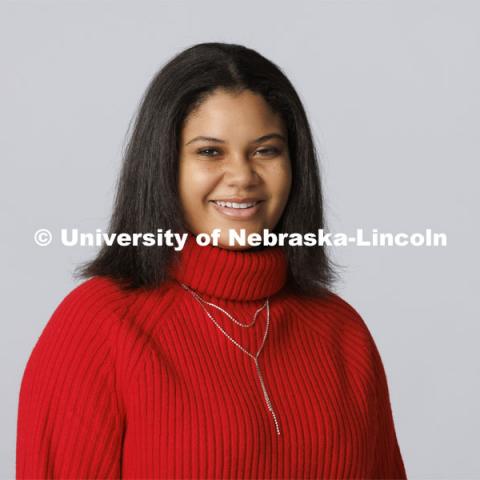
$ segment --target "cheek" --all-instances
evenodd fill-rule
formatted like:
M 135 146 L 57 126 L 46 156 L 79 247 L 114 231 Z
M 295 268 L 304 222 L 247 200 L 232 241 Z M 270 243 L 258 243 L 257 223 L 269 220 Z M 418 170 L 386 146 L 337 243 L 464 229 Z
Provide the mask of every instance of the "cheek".
M 279 165 L 273 170 L 272 170 L 268 176 L 269 188 L 271 192 L 274 196 L 276 200 L 276 205 L 283 205 L 286 201 L 288 197 L 291 187 L 292 179 L 290 163 L 284 163 Z
M 204 168 L 200 168 L 186 161 L 183 165 L 181 164 L 179 172 L 179 188 L 181 200 L 184 209 L 201 208 L 202 202 L 203 204 L 211 191 L 215 183 L 215 173 Z
M 291 189 L 292 177 L 290 166 L 289 164 L 281 164 L 274 172 L 272 171 L 269 177 L 269 189 L 272 200 L 268 214 L 270 227 L 274 228 L 286 207 Z

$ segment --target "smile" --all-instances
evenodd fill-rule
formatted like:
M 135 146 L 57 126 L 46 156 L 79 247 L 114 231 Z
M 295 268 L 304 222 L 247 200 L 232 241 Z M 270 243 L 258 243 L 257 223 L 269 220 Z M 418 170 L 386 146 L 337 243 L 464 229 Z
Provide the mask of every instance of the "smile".
M 234 208 L 248 208 L 252 207 L 258 203 L 260 202 L 252 202 L 240 203 L 234 202 L 216 201 L 212 201 L 219 206 L 223 207 Z
M 217 211 L 226 216 L 233 218 L 247 219 L 254 216 L 259 210 L 261 205 L 262 201 L 245 202 L 241 203 L 236 202 L 216 201 L 210 201 L 214 206 Z

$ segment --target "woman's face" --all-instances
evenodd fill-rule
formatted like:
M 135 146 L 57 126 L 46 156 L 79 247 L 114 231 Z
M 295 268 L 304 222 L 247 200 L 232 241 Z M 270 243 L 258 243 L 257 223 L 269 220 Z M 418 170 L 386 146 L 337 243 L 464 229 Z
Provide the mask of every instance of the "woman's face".
M 244 249 L 250 246 L 228 245 L 229 229 L 235 229 L 239 234 L 242 227 L 247 235 L 253 233 L 263 233 L 263 229 L 273 230 L 281 216 L 289 196 L 291 185 L 291 169 L 285 125 L 279 115 L 273 112 L 262 96 L 248 90 L 235 94 L 229 93 L 224 90 L 217 90 L 186 118 L 181 134 L 179 165 L 179 186 L 180 198 L 187 229 L 194 234 L 211 233 L 216 227 L 221 230 L 219 246 L 231 249 Z

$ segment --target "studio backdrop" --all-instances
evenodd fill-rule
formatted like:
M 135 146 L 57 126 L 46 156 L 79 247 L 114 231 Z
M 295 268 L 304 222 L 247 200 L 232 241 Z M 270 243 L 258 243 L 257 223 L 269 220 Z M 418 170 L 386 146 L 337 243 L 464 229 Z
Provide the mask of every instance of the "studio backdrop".
M 1 337 L 1 394 L 0 478 L 14 478 L 19 398 L 22 377 L 35 344 L 61 301 L 84 281 L 74 277 L 75 268 L 97 255 L 98 245 L 62 244 L 60 230 L 87 232 L 107 231 L 126 145 L 143 96 L 154 75 L 179 52 L 199 43 L 216 42 L 241 45 L 255 50 L 279 66 L 293 84 L 305 109 L 317 153 L 327 231 L 357 238 L 360 229 L 366 241 L 382 234 L 398 235 L 394 244 L 367 244 L 356 240 L 325 246 L 339 273 L 333 290 L 358 312 L 374 339 L 385 368 L 396 435 L 409 479 L 480 479 L 479 448 L 479 356 L 478 247 L 480 84 L 479 3 L 472 1 L 297 1 L 293 2 L 145 1 L 3 1 L 0 5 L 0 47 L 2 54 L 0 127 L 2 168 L 0 193 L 3 330 Z

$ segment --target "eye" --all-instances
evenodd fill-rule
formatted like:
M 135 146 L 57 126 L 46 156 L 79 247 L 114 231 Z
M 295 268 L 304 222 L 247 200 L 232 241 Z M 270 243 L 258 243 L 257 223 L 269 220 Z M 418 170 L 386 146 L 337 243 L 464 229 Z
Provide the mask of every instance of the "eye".
M 215 148 L 209 147 L 210 148 L 205 148 L 197 150 L 197 154 L 204 156 L 211 157 L 217 156 L 222 152 L 219 152 L 219 150 Z M 259 153 L 263 156 L 274 156 L 279 154 L 280 150 L 279 149 L 274 147 L 269 147 L 271 148 L 263 148 L 256 151 L 255 153 Z
M 218 152 L 218 150 L 214 148 L 205 148 L 197 151 L 197 152 L 199 155 L 208 156 L 217 156 L 210 153 L 211 152 Z
M 272 155 L 276 155 L 280 153 L 280 152 L 277 148 L 273 147 L 269 148 L 264 148 L 259 150 L 258 149 L 256 153 L 260 153 L 263 155 L 267 156 Z

